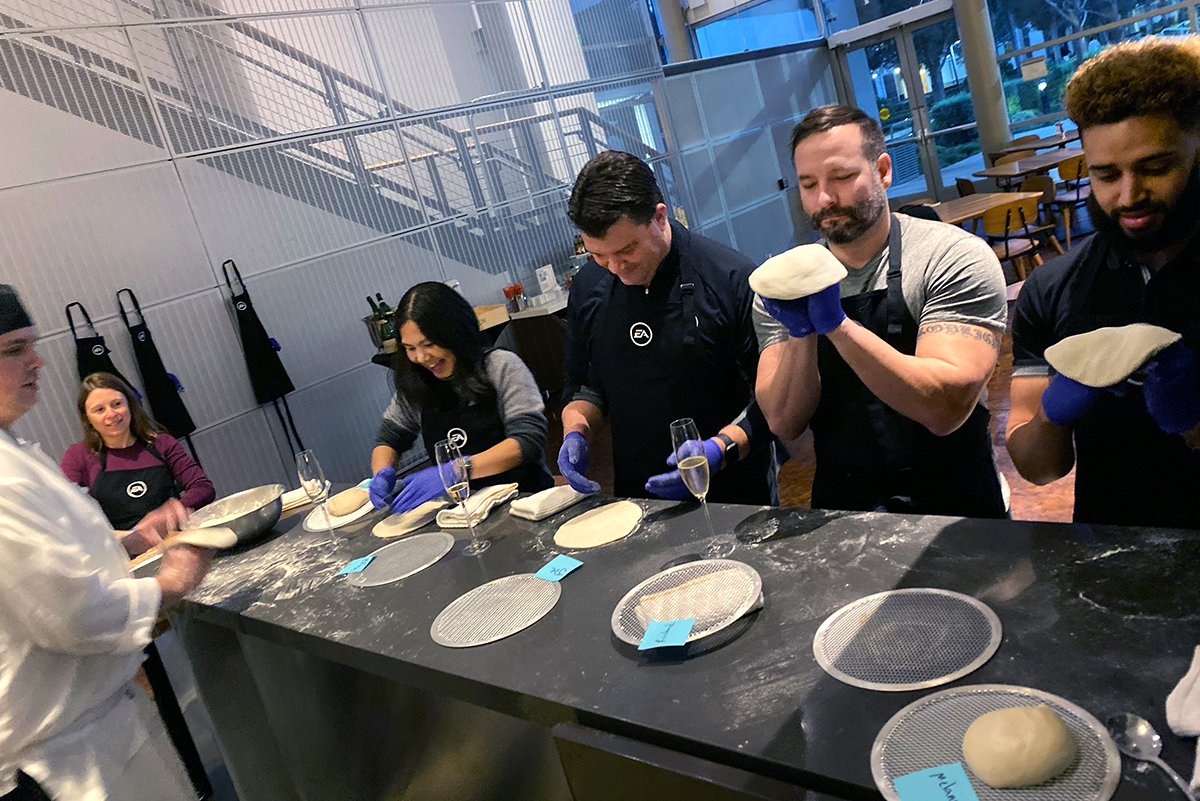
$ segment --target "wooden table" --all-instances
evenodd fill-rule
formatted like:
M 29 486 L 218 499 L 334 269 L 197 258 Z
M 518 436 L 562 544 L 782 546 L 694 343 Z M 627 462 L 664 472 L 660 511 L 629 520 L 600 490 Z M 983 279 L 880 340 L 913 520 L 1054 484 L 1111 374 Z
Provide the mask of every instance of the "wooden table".
M 1004 155 L 1031 150 L 1035 151 L 1053 148 L 1063 148 L 1071 142 L 1078 141 L 1080 137 L 1078 129 L 1067 131 L 1061 135 L 1055 135 L 1017 144 L 1012 144 L 1004 148 L 992 151 L 987 151 L 987 155 L 994 163 L 995 159 Z
M 932 206 L 943 222 L 956 225 L 965 221 L 980 218 L 989 210 L 1024 200 L 1041 198 L 1042 192 L 995 192 L 973 194 L 943 202 Z
M 1020 160 L 974 172 L 973 175 L 979 177 L 1013 180 L 1048 171 L 1054 168 L 1064 161 L 1083 154 L 1083 150 L 1078 148 L 1056 150 L 1051 152 L 1039 154 Z

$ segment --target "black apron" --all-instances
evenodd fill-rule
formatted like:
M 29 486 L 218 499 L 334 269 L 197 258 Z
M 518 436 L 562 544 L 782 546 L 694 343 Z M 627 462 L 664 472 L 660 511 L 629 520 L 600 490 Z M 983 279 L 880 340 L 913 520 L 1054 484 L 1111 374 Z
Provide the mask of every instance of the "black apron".
M 1073 426 L 1076 456 L 1074 521 L 1113 525 L 1200 528 L 1200 453 L 1189 450 L 1181 436 L 1163 433 L 1146 410 L 1142 387 L 1145 371 L 1140 369 L 1125 381 L 1100 393 L 1091 408 Z M 1065 337 L 1109 326 L 1122 326 L 1137 322 L 1151 323 L 1180 333 L 1194 354 L 1200 354 L 1200 314 L 1196 313 L 1200 290 L 1200 274 L 1192 260 L 1181 258 L 1163 267 L 1148 283 L 1143 282 L 1137 265 L 1121 265 L 1114 249 L 1105 254 L 1075 293 L 1087 301 L 1071 315 L 1061 335 Z M 1104 247 L 1104 242 L 1094 241 L 1093 247 Z
M 489 403 L 478 403 L 456 408 L 440 408 L 432 402 L 421 413 L 421 430 L 424 443 L 431 460 L 435 458 L 435 443 L 448 439 L 460 448 L 463 454 L 478 454 L 500 443 L 506 436 L 496 400 Z M 540 462 L 524 463 L 512 469 L 495 475 L 470 480 L 472 490 L 486 486 L 507 483 L 518 483 L 520 492 L 536 492 L 553 486 L 553 480 Z
M 94 373 L 101 372 L 112 374 L 120 378 L 133 389 L 133 384 L 118 371 L 111 358 L 111 351 L 107 348 L 104 338 L 98 334 L 86 309 L 81 303 L 73 302 L 64 307 L 76 349 L 76 362 L 79 381 Z M 80 337 L 72 313 L 72 307 L 77 307 L 84 320 L 84 326 L 91 331 L 91 336 Z M 140 401 L 141 396 L 134 387 L 134 392 Z
M 750 398 L 738 390 L 737 357 L 731 350 L 723 350 L 729 337 L 708 340 L 697 316 L 695 298 L 697 275 L 674 250 L 659 268 L 647 292 L 643 287 L 625 287 L 611 274 L 605 275 L 607 299 L 597 318 L 590 345 L 592 378 L 605 392 L 610 418 L 613 443 L 614 493 L 617 497 L 653 498 L 644 485 L 651 476 L 670 471 L 665 459 L 672 453 L 670 422 L 691 416 L 702 436 L 711 437 L 740 414 Z M 707 500 L 724 503 L 769 504 L 771 499 L 767 476 L 772 449 L 765 448 L 712 475 Z M 688 232 L 673 226 L 673 233 L 683 241 Z
M 305 449 L 291 414 L 285 395 L 295 389 L 277 353 L 277 344 L 268 335 L 253 306 L 243 280 L 233 260 L 227 260 L 222 264 L 225 280 L 231 292 L 231 299 L 238 322 L 238 328 L 250 379 L 257 403 L 261 405 L 269 402 L 273 404 L 293 456 L 300 450 Z M 240 293 L 234 290 L 230 274 L 230 267 L 241 289 Z M 280 408 L 280 400 L 287 415 L 287 423 Z M 291 442 L 294 435 L 295 445 Z
M 110 472 L 106 471 L 108 452 L 106 448 L 99 453 L 100 469 L 88 492 L 100 505 L 115 530 L 129 530 L 148 513 L 171 499 L 180 497 L 176 480 L 164 458 L 152 445 L 146 444 L 145 449 L 162 463 L 154 466 Z
M 821 378 L 821 398 L 812 420 L 816 465 L 812 494 L 812 508 L 900 512 L 1004 519 L 1006 513 L 988 430 L 989 412 L 978 403 L 965 423 L 953 433 L 941 438 L 885 404 L 868 389 L 825 337 L 818 338 L 818 367 Z M 918 327 L 907 307 L 902 293 L 900 224 L 893 215 L 889 237 L 888 287 L 841 299 L 846 316 L 864 326 L 902 354 L 915 354 Z
M 185 440 L 195 459 L 196 453 L 189 436 L 197 428 L 179 394 L 182 388 L 177 379 L 167 371 L 149 330 L 137 299 L 132 290 L 125 287 L 117 292 L 118 309 L 130 335 L 135 358 L 150 409 L 155 420 L 163 425 L 172 436 Z M 131 325 L 129 316 L 122 301 L 122 293 L 127 293 L 138 322 Z

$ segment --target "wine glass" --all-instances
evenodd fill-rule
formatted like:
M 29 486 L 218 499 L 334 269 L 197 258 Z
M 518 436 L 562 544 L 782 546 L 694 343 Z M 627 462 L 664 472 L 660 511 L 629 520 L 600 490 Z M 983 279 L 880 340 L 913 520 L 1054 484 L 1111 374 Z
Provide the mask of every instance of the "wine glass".
M 705 454 L 704 444 L 699 435 L 693 419 L 684 418 L 670 423 L 671 440 L 677 467 L 685 485 L 692 494 L 700 500 L 709 531 L 713 538 L 701 554 L 706 558 L 718 558 L 726 556 L 734 550 L 736 544 L 731 537 L 717 538 L 707 506 L 706 497 L 710 480 L 708 460 Z
M 478 539 L 472 516 L 465 505 L 470 493 L 468 467 L 466 461 L 457 445 L 446 440 L 435 443 L 434 456 L 443 485 L 452 499 L 459 504 L 462 514 L 466 517 L 472 541 L 462 552 L 466 555 L 478 555 L 490 546 L 490 542 Z
M 320 503 L 320 507 L 324 514 L 328 532 L 333 538 L 333 531 L 330 516 L 327 506 L 329 485 L 326 481 L 321 467 L 313 450 L 301 451 L 296 457 L 297 472 L 300 484 L 313 504 Z

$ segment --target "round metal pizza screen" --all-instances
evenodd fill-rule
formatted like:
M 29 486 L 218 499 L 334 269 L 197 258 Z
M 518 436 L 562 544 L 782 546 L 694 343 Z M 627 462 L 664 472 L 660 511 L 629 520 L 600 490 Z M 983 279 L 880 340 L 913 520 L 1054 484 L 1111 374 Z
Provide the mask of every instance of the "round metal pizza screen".
M 347 582 L 358 587 L 378 586 L 401 580 L 429 567 L 435 563 L 451 550 L 455 541 L 453 535 L 443 531 L 437 531 L 413 536 L 385 546 L 373 553 L 374 558 L 366 568 L 349 576 Z
M 750 566 L 734 560 L 715 559 L 688 562 L 658 573 L 635 587 L 616 605 L 611 620 L 612 631 L 624 642 L 636 645 L 642 641 L 650 620 L 664 621 L 691 618 L 696 619 L 686 641 L 690 642 L 724 629 L 759 604 L 762 598 L 761 576 Z
M 561 594 L 561 587 L 559 583 L 538 578 L 532 574 L 519 574 L 498 579 L 471 590 L 454 601 L 441 612 L 432 624 L 431 635 L 435 642 L 446 647 L 468 647 L 493 642 L 523 630 L 547 614 L 555 605 Z

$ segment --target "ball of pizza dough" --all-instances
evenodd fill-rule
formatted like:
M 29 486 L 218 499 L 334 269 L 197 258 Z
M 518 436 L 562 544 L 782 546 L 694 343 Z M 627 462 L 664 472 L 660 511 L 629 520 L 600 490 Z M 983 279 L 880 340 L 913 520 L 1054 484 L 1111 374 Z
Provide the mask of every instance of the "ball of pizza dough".
M 1049 706 L 1043 704 L 1035 707 L 1014 707 L 989 712 L 976 719 L 967 730 L 962 743 L 963 756 L 974 774 L 992 787 L 1005 788 L 1023 787 L 1042 783 L 1064 771 L 1075 759 L 1076 743 L 1065 723 Z
M 328 509 L 331 515 L 339 518 L 353 513 L 363 506 L 369 499 L 368 489 L 355 487 L 336 494 L 328 500 Z

